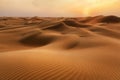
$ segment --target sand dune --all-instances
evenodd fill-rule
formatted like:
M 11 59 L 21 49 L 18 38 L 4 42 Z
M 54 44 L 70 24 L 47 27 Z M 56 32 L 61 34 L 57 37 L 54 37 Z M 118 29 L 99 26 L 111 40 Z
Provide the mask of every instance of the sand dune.
M 73 20 L 71 19 L 67 19 L 63 21 L 66 25 L 76 27 L 81 27 L 85 28 L 86 27 L 90 27 L 92 25 L 88 25 L 84 23 L 85 24 L 77 22 L 77 19 L 76 22 L 73 18 Z
M 95 16 L 97 17 L 77 18 L 49 18 L 31 17 L 33 18 L 25 17 L 0 17 L 0 72 L 0 80 L 120 80 L 120 31 L 119 33 L 120 29 L 119 17 L 113 16 Z
M 43 28 L 43 30 L 47 30 L 60 31 L 65 31 L 69 29 L 69 27 L 65 24 L 61 22 L 59 22 L 55 24 L 47 27 Z
M 116 23 L 120 22 L 120 18 L 115 16 L 108 16 L 104 17 L 101 21 L 103 23 Z
M 99 26 L 100 27 L 93 27 L 89 28 L 89 30 L 98 34 L 100 34 L 106 36 L 120 39 L 120 33 L 116 31 L 110 30 L 112 29 L 104 28 L 103 28 Z
M 28 45 L 35 46 L 40 46 L 38 47 L 46 45 L 52 42 L 56 39 L 57 39 L 58 36 L 54 35 L 46 34 L 42 33 L 44 34 L 40 33 L 38 34 L 33 34 L 23 38 L 23 39 L 20 40 L 21 43 Z
M 101 16 L 89 17 L 82 20 L 81 21 L 81 22 L 88 23 L 93 23 L 91 24 L 96 23 L 120 23 L 120 17 L 115 16 L 111 15 L 112 16 L 105 16 L 99 15 Z

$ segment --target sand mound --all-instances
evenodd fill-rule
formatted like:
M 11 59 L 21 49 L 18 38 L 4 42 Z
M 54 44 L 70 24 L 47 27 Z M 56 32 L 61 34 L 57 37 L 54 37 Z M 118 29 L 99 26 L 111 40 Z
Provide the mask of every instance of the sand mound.
M 103 18 L 100 20 L 100 22 L 105 23 L 116 23 L 120 22 L 120 18 L 115 16 L 107 16 Z
M 99 34 L 110 37 L 118 39 L 120 39 L 120 33 L 112 30 L 110 29 L 98 27 L 91 27 L 93 28 L 89 28 L 89 30 L 98 34 Z
M 86 23 L 99 23 L 101 20 L 102 19 L 105 17 L 101 15 L 100 16 L 90 17 L 88 17 L 81 21 L 81 22 Z
M 89 37 L 86 37 L 82 38 L 84 37 L 80 37 L 76 34 L 67 35 L 69 34 L 62 36 L 57 39 L 57 40 L 53 42 L 49 45 L 45 46 L 47 48 L 61 49 L 64 50 L 72 50 L 79 49 L 77 50 L 82 49 L 84 49 L 98 47 L 108 44 L 109 44 L 109 43 L 102 41 L 105 39 L 98 40 L 100 39 L 92 38 L 89 39 Z
M 0 24 L 0 29 L 6 27 L 6 25 L 2 24 Z
M 90 23 L 119 23 L 120 22 L 120 18 L 115 16 L 98 16 L 94 17 L 90 17 L 85 20 L 81 21 L 83 22 Z
M 70 26 L 83 28 L 90 27 L 90 25 L 84 24 L 77 22 L 77 20 L 70 19 L 66 19 L 63 21 L 66 25 Z
M 25 25 L 39 25 L 42 21 L 42 19 L 38 17 L 34 17 L 30 18 L 27 18 L 29 19 L 25 18 L 27 19 Z
M 47 34 L 48 35 L 44 34 L 40 33 L 41 34 L 32 34 L 28 36 L 23 38 L 23 39 L 20 40 L 21 43 L 25 45 L 30 46 L 36 47 L 39 46 L 39 47 L 42 46 L 49 44 L 55 40 L 56 39 L 58 38 L 56 36 Z
M 43 30 L 47 30 L 60 31 L 65 31 L 71 28 L 68 27 L 68 26 L 61 22 L 59 22 L 57 23 L 47 27 L 43 28 Z

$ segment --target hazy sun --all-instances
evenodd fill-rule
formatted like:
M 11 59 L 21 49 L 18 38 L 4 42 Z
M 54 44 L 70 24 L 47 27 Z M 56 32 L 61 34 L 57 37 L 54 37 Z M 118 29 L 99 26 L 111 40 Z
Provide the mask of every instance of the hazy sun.
M 84 0 L 84 2 L 86 5 L 84 7 L 84 11 L 83 12 L 85 16 L 87 16 L 91 15 L 91 11 L 93 13 L 92 11 L 95 11 L 93 9 L 97 10 L 97 8 L 103 8 L 103 9 L 109 6 L 111 6 L 115 5 L 115 2 L 119 1 L 117 0 L 108 0 L 110 1 L 106 0 Z

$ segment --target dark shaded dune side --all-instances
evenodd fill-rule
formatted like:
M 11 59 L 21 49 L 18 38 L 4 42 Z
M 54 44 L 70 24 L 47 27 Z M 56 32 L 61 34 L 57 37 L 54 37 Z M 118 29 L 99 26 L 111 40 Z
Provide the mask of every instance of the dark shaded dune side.
M 0 29 L 3 28 L 5 28 L 7 26 L 3 24 L 0 24 Z
M 51 43 L 58 38 L 56 37 L 58 36 L 52 35 L 46 34 L 48 35 L 44 34 L 40 33 L 41 34 L 33 34 L 23 38 L 23 39 L 20 40 L 20 44 L 21 43 L 27 46 L 37 47 L 44 46 Z
M 42 31 L 38 28 L 24 27 L 19 28 L 21 27 L 17 28 L 7 29 L 7 28 L 4 30 L 0 30 L 0 51 L 11 51 L 16 50 L 29 49 L 32 47 L 30 46 L 26 46 L 21 43 L 20 40 L 31 35 L 40 34 L 41 32 Z
M 120 18 L 115 16 L 107 16 L 103 18 L 103 20 L 102 18 L 100 22 L 105 23 L 119 23 L 120 22 Z

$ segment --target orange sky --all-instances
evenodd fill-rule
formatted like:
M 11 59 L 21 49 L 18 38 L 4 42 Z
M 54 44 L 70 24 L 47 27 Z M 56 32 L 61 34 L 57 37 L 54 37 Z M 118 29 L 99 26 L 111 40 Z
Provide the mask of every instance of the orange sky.
M 120 16 L 120 0 L 0 0 L 0 16 L 32 16 L 53 17 L 59 16 L 66 17 L 72 17 L 83 16 L 87 16 L 104 15 L 116 15 Z

